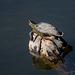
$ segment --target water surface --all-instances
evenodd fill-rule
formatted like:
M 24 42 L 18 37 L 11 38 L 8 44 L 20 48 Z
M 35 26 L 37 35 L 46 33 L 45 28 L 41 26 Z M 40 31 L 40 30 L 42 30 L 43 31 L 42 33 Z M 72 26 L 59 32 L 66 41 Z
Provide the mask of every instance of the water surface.
M 74 71 L 75 69 L 75 36 L 75 1 L 73 0 L 6 0 L 0 0 L 0 75 L 36 75 L 34 74 L 39 75 L 59 75 L 63 74 L 61 73 L 66 71 L 66 72 Z M 65 57 L 66 62 L 65 63 L 68 68 L 69 69 L 65 70 L 63 66 L 62 68 L 61 66 L 62 70 L 63 71 L 59 72 L 60 69 L 57 70 L 55 69 L 48 71 L 37 70 L 36 67 L 32 66 L 32 55 L 30 55 L 28 47 L 29 39 L 29 32 L 31 31 L 31 27 L 28 24 L 28 20 L 30 19 L 36 22 L 38 22 L 37 23 L 42 21 L 47 22 L 52 24 L 59 29 L 59 30 L 64 32 L 65 33 L 63 37 L 65 40 L 73 45 L 73 51 Z M 71 73 L 74 75 L 75 75 L 75 72 Z M 69 73 L 65 73 L 67 74 Z

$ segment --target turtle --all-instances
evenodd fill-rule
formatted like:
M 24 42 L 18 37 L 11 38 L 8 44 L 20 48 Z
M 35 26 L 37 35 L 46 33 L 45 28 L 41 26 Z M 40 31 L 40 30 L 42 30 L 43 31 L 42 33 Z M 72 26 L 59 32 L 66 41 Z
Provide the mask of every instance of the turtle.
M 59 30 L 52 25 L 48 23 L 42 22 L 37 24 L 33 21 L 29 20 L 29 24 L 33 29 L 34 32 L 42 37 L 51 36 L 53 36 L 62 37 L 64 33 L 63 32 L 57 31 Z

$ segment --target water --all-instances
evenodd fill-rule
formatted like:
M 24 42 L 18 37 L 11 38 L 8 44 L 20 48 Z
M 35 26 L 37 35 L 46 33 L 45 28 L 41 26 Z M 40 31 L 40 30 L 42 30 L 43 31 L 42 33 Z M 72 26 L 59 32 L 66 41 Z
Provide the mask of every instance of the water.
M 65 40 L 73 45 L 73 51 L 65 57 L 66 63 L 64 64 L 66 64 L 68 68 L 67 70 L 70 71 L 74 71 L 75 69 L 75 36 L 75 1 L 73 0 L 6 0 L 0 0 L 0 75 L 36 75 L 34 74 L 39 75 L 58 75 L 62 74 L 63 70 L 62 72 L 58 72 L 60 71 L 55 69 L 48 71 L 37 70 L 36 67 L 32 66 L 32 54 L 31 56 L 28 49 L 29 37 L 29 32 L 31 31 L 31 27 L 28 24 L 28 20 L 30 19 L 38 23 L 42 21 L 47 22 L 52 24 L 59 29 L 59 30 L 64 32 L 65 33 L 63 37 Z M 61 68 L 65 71 L 64 72 L 66 71 L 63 67 Z M 75 75 L 75 72 L 71 73 L 74 75 Z

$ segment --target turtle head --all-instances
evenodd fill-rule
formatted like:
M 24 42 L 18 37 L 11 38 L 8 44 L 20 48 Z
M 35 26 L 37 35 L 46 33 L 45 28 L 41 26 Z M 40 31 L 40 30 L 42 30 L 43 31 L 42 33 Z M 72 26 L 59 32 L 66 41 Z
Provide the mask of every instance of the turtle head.
M 43 37 L 42 33 L 38 30 L 38 25 L 33 21 L 29 20 L 29 25 L 32 27 L 34 32 L 42 37 Z
M 36 23 L 33 21 L 29 20 L 29 25 L 34 29 L 35 29 Z
M 39 32 L 37 29 L 37 24 L 33 21 L 29 20 L 29 24 L 33 29 L 34 31 Z

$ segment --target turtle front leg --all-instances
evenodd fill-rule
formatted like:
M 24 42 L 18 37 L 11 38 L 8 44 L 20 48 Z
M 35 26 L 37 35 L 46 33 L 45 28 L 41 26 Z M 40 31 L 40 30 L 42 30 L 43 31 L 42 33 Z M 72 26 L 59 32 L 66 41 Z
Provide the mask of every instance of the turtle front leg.
M 33 37 L 34 31 L 32 31 L 28 34 L 30 35 L 30 40 L 33 41 Z

